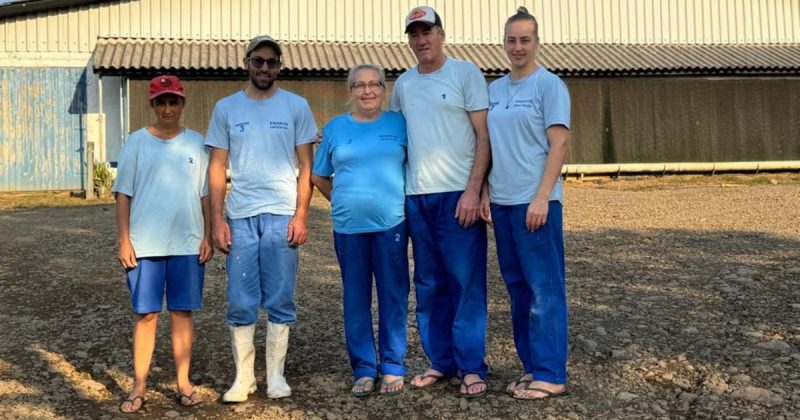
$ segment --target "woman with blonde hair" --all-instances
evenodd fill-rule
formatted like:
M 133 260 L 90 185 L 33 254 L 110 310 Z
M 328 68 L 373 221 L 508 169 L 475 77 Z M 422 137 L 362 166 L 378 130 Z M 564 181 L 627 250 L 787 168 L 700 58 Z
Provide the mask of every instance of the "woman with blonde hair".
M 490 84 L 488 121 L 493 161 L 488 181 L 489 191 L 482 198 L 482 217 L 487 221 L 493 221 L 500 271 L 509 292 L 515 345 L 525 373 L 507 387 L 507 392 L 517 399 L 538 400 L 567 394 L 567 310 L 562 212 L 563 190 L 560 177 L 569 138 L 570 114 L 570 99 L 566 85 L 555 75 L 537 63 L 536 54 L 539 44 L 537 20 L 523 7 L 505 23 L 504 48 L 510 62 L 510 73 Z

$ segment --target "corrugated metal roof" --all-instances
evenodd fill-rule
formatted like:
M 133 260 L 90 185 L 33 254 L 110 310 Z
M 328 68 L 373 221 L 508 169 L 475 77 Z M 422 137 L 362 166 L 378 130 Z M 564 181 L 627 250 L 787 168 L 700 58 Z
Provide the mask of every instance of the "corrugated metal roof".
M 748 45 L 634 45 L 612 44 L 543 44 L 539 51 L 539 63 L 558 74 L 566 76 L 597 76 L 620 75 L 644 76 L 659 75 L 800 74 L 800 44 Z M 94 70 L 103 73 L 148 74 L 167 71 L 199 75 L 235 75 L 244 72 L 243 62 L 246 40 L 199 40 L 100 38 L 93 55 Z M 383 65 L 389 75 L 396 75 L 417 63 L 412 52 L 405 43 L 352 43 L 305 41 L 282 42 L 285 57 L 284 74 L 292 76 L 312 75 L 323 76 L 342 76 L 354 65 L 371 62 Z M 459 44 L 445 46 L 448 55 L 474 62 L 488 76 L 505 74 L 507 67 L 507 59 L 501 45 L 474 44 L 470 45 Z

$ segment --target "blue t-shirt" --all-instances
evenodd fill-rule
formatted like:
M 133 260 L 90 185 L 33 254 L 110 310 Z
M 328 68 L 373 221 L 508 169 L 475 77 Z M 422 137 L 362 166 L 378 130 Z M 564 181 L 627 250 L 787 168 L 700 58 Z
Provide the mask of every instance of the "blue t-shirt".
M 540 66 L 532 73 L 519 81 L 511 81 L 508 75 L 494 81 L 489 86 L 489 103 L 488 124 L 492 154 L 492 167 L 489 176 L 490 202 L 503 205 L 515 205 L 529 203 L 533 200 L 540 185 L 550 147 L 547 135 L 547 128 L 556 125 L 570 126 L 570 99 L 566 84 L 554 74 Z M 549 200 L 563 201 L 563 189 L 560 176 L 553 188 Z
M 281 215 L 293 215 L 296 209 L 297 186 L 295 156 L 295 147 L 315 141 L 317 130 L 312 113 L 306 99 L 279 88 L 272 97 L 264 100 L 253 100 L 241 91 L 220 100 L 213 111 L 205 141 L 207 146 L 228 150 L 232 189 L 227 200 L 226 210 L 229 218 L 238 219 L 266 213 Z
M 199 254 L 200 245 L 204 234 L 204 222 L 200 200 L 207 195 L 208 150 L 203 146 L 203 136 L 189 129 L 169 140 L 163 140 L 151 134 L 145 127 L 129 135 L 119 155 L 117 175 L 112 191 L 132 197 L 129 224 L 131 242 L 137 258 Z
M 476 134 L 470 118 L 470 112 L 488 109 L 488 100 L 486 83 L 480 70 L 472 63 L 448 57 L 441 68 L 431 73 L 420 74 L 417 67 L 408 69 L 395 82 L 390 103 L 390 110 L 401 112 L 406 119 L 408 132 L 408 156 L 406 193 L 410 195 L 436 193 L 465 190 L 474 162 L 476 147 Z
M 331 197 L 331 212 L 334 232 L 348 234 L 385 231 L 405 220 L 404 205 L 404 177 L 407 141 L 405 120 L 401 114 L 394 112 L 383 112 L 376 120 L 365 122 L 357 121 L 349 114 L 340 115 L 332 119 L 323 130 L 323 139 L 316 153 L 313 174 L 329 178 L 334 173 Z

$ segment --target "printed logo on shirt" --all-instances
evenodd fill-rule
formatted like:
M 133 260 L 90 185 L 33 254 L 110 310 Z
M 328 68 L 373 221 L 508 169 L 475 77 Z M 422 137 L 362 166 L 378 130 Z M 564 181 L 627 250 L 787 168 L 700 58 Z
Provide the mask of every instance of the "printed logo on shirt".
M 499 103 L 499 101 L 490 101 L 489 104 L 489 111 L 493 110 Z
M 249 122 L 241 122 L 243 123 L 238 123 L 234 125 L 239 129 L 239 132 L 243 132 L 245 131 L 245 127 L 249 125 Z
M 395 135 L 387 134 L 381 134 L 380 133 L 379 138 L 381 141 L 397 141 L 398 139 L 399 138 Z
M 444 93 L 442 93 L 441 96 L 444 101 L 446 98 L 446 94 Z
M 269 124 L 269 128 L 272 129 L 285 130 L 289 130 L 289 126 L 288 122 L 282 121 L 270 121 Z
M 190 164 L 194 164 L 194 159 L 191 157 L 188 158 L 188 163 Z
M 532 108 L 533 106 L 533 99 L 515 99 L 513 103 L 513 107 L 517 107 Z

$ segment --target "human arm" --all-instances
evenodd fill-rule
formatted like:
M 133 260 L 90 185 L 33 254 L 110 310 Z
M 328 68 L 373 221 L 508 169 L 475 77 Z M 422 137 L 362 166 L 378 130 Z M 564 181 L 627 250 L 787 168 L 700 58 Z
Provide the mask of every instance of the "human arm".
M 208 170 L 209 195 L 212 237 L 214 245 L 225 254 L 229 253 L 232 242 L 232 238 L 229 226 L 224 215 L 224 204 L 227 185 L 226 172 L 228 160 L 228 150 L 214 147 L 212 147 L 210 153 L 210 158 Z
M 550 147 L 542 177 L 536 195 L 527 208 L 526 217 L 526 226 L 528 230 L 532 231 L 537 229 L 544 225 L 547 219 L 549 204 L 549 200 L 552 190 L 561 174 L 561 170 L 566 156 L 569 137 L 569 129 L 563 125 L 554 125 L 547 128 L 547 136 Z
M 325 177 L 317 175 L 312 175 L 311 177 L 313 185 L 320 191 L 325 198 L 329 201 L 332 199 L 330 195 L 332 190 L 332 179 L 329 177 Z
M 201 198 L 201 206 L 204 223 L 204 235 L 200 245 L 199 256 L 199 263 L 203 264 L 209 261 L 213 256 L 214 250 L 212 240 L 211 213 L 210 198 L 207 196 Z
M 483 109 L 469 112 L 469 116 L 474 130 L 476 134 L 476 146 L 475 157 L 466 188 L 459 199 L 457 204 L 455 216 L 459 221 L 459 225 L 465 228 L 470 226 L 476 222 L 481 215 L 481 188 L 484 183 L 491 156 L 487 123 L 487 110 Z
M 116 207 L 115 212 L 119 244 L 118 259 L 123 268 L 129 269 L 137 266 L 135 251 L 130 240 L 130 219 L 131 197 L 118 191 L 116 194 Z
M 488 182 L 484 182 L 484 184 L 481 190 L 481 203 L 480 218 L 485 222 L 489 224 L 492 224 L 490 204 L 489 189 Z
M 299 167 L 299 173 L 297 183 L 297 199 L 295 215 L 290 222 L 288 227 L 287 238 L 290 246 L 298 246 L 304 244 L 308 238 L 307 220 L 313 189 L 311 181 L 311 169 L 313 158 L 313 143 L 306 143 L 295 146 Z

